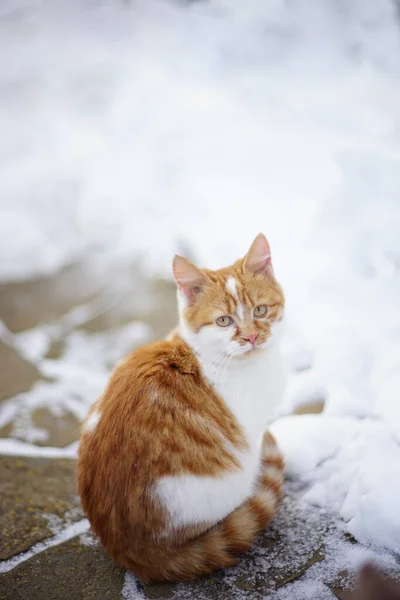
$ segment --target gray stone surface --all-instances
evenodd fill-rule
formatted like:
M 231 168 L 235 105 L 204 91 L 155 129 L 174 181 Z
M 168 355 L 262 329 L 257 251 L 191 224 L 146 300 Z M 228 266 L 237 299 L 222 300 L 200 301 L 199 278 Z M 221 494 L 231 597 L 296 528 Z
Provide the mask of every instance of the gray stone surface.
M 61 459 L 15 457 L 0 456 L 0 560 L 5 560 L 16 554 L 26 551 L 35 544 L 53 535 L 53 527 L 55 520 L 60 526 L 64 523 L 78 520 L 82 518 L 82 513 L 79 507 L 75 479 L 76 466 L 74 460 Z
M 35 600 L 104 599 L 115 600 L 119 599 L 178 600 L 189 598 L 200 600 L 237 600 L 274 598 L 289 585 L 309 580 L 318 581 L 327 594 L 323 598 L 336 598 L 345 598 L 340 591 L 350 583 L 349 575 L 332 561 L 333 550 L 339 543 L 345 547 L 352 544 L 337 529 L 332 519 L 316 510 L 310 510 L 301 503 L 302 489 L 289 481 L 283 503 L 274 520 L 251 550 L 243 556 L 239 564 L 232 569 L 217 573 L 193 583 L 181 584 L 141 584 L 128 575 L 124 586 L 124 574 L 107 556 L 90 533 L 75 537 L 57 546 L 47 548 L 0 576 L 0 600 Z M 33 543 L 32 537 L 27 544 L 27 532 L 36 528 L 39 506 L 36 502 L 36 511 L 27 513 L 24 527 L 15 529 L 12 537 L 16 539 L 15 549 L 19 550 Z M 65 491 L 62 481 L 66 473 L 59 467 L 58 478 L 54 475 L 54 489 L 62 496 Z M 58 515 L 63 505 L 56 497 L 44 507 L 46 511 Z M 27 474 L 27 478 L 43 481 L 37 466 Z M 39 524 L 41 533 L 36 539 L 50 536 L 44 522 Z M 29 504 L 20 507 L 26 509 Z
M 42 277 L 24 281 L 0 284 L 0 317 L 12 332 L 18 332 L 29 329 L 41 323 L 49 322 L 59 317 L 79 303 L 85 302 L 94 296 L 101 286 L 99 282 L 89 270 L 85 270 L 82 266 L 78 265 L 63 269 L 52 277 Z
M 123 571 L 116 567 L 99 546 L 89 546 L 84 544 L 76 537 L 55 547 L 49 549 L 16 567 L 11 571 L 0 576 L 0 600 L 117 600 L 121 598 L 124 576 Z
M 0 338 L 0 401 L 25 391 L 29 389 L 36 380 L 40 379 L 40 373 L 38 369 L 19 355 L 13 348 L 6 344 Z
M 63 447 L 67 446 L 78 439 L 81 428 L 81 424 L 78 420 L 72 413 L 66 412 L 61 416 L 55 416 L 48 408 L 39 408 L 32 412 L 32 422 L 34 426 L 47 431 L 47 438 L 42 441 L 36 441 L 37 445 Z

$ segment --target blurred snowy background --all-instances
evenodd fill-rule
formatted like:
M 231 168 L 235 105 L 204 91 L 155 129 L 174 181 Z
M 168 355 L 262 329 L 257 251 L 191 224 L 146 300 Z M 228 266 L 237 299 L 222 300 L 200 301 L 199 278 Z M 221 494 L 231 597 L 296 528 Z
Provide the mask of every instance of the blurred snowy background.
M 244 254 L 255 235 L 262 230 L 270 240 L 275 270 L 287 294 L 287 324 L 284 350 L 291 369 L 291 381 L 281 414 L 286 415 L 310 401 L 324 403 L 323 415 L 284 416 L 274 427 L 287 458 L 289 475 L 306 481 L 305 501 L 336 511 L 356 540 L 400 553 L 400 199 L 400 9 L 394 0 L 216 0 L 189 2 L 169 0 L 2 0 L 0 7 L 0 275 L 2 292 L 39 280 L 41 288 L 75 264 L 85 275 L 64 281 L 63 294 L 79 296 L 81 287 L 91 290 L 55 320 L 48 316 L 14 327 L 3 304 L 1 339 L 37 368 L 41 375 L 29 390 L 7 398 L 0 405 L 0 425 L 5 432 L 0 451 L 74 456 L 77 444 L 50 442 L 46 431 L 32 423 L 32 411 L 47 409 L 55 419 L 70 412 L 78 422 L 104 385 L 110 365 L 134 345 L 169 329 L 175 310 L 163 306 L 163 292 L 147 291 L 147 281 L 170 280 L 172 255 L 177 251 L 210 268 L 225 265 Z M 79 327 L 121 300 L 135 307 L 137 320 L 93 333 Z M 24 302 L 13 309 L 21 316 L 32 310 L 32 304 Z M 48 351 L 61 337 L 64 344 L 55 359 Z M 138 317 L 152 301 L 153 321 Z M 46 292 L 32 303 L 46 303 Z

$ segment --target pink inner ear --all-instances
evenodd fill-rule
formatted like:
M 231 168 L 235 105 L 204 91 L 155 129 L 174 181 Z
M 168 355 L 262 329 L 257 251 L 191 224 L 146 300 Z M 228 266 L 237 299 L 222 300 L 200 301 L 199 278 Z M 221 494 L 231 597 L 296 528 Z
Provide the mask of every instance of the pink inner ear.
M 192 303 L 195 299 L 196 295 L 201 291 L 201 287 L 195 284 L 192 284 L 187 282 L 185 283 L 180 283 L 179 282 L 178 287 L 181 292 L 190 303 Z
M 181 292 L 189 302 L 193 302 L 196 296 L 207 282 L 207 278 L 205 274 L 188 260 L 179 256 L 175 256 L 173 264 L 173 269 L 175 280 L 179 289 Z
M 272 271 L 272 265 L 270 247 L 267 239 L 263 234 L 259 234 L 255 239 L 245 259 L 244 266 L 245 270 L 255 273 L 266 273 Z

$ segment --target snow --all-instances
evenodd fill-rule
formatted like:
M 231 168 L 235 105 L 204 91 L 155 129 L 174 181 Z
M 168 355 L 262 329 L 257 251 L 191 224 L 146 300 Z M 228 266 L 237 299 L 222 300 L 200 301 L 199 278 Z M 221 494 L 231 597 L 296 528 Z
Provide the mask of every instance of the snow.
M 45 354 L 50 346 L 52 333 L 59 330 L 51 325 L 39 326 L 33 329 L 13 336 L 0 331 L 0 339 L 8 340 L 21 354 L 34 362 L 45 380 L 39 380 L 27 391 L 5 401 L 0 407 L 0 427 L 13 423 L 12 434 L 29 443 L 46 442 L 47 432 L 34 426 L 32 422 L 32 413 L 38 408 L 46 408 L 57 417 L 69 412 L 80 422 L 85 418 L 89 407 L 102 392 L 107 382 L 112 367 L 138 344 L 150 341 L 152 333 L 149 326 L 143 323 L 134 321 L 124 326 L 97 333 L 88 333 L 78 330 L 67 333 L 64 340 L 64 347 L 61 357 L 57 359 L 46 358 Z M 0 440 L 0 453 L 4 453 L 1 448 L 6 448 L 11 454 L 21 454 L 18 441 L 15 447 L 7 445 L 13 440 Z M 47 448 L 49 454 L 54 450 Z M 27 452 L 32 453 L 27 445 Z
M 139 590 L 137 580 L 135 576 L 128 572 L 127 572 L 125 576 L 124 586 L 121 595 L 124 600 L 145 600 L 145 597 L 141 591 Z
M 284 416 L 273 427 L 286 456 L 289 475 L 306 483 L 304 501 L 336 512 L 353 535 L 362 542 L 400 553 L 400 519 L 397 508 L 400 491 L 400 110 L 400 33 L 395 3 L 388 0 L 301 0 L 294 2 L 279 0 L 215 0 L 185 3 L 171 0 L 138 0 L 134 2 L 3 0 L 0 11 L 0 55 L 4 57 L 0 74 L 0 280 L 10 281 L 54 272 L 73 261 L 84 260 L 103 272 L 139 261 L 145 273 L 171 275 L 171 256 L 179 251 L 212 268 L 227 264 L 244 253 L 257 232 L 264 231 L 270 240 L 274 267 L 287 295 L 287 320 L 284 350 L 293 372 L 281 414 L 286 415 L 305 402 L 326 399 L 322 416 Z M 130 344 L 132 331 L 118 330 L 116 339 L 70 331 L 62 360 L 54 361 L 44 358 L 55 330 L 47 327 L 15 335 L 1 328 L 0 334 L 53 380 L 39 383 L 30 392 L 2 405 L 0 422 L 9 422 L 16 410 L 24 421 L 24 407 L 50 405 L 54 411 L 70 410 L 80 419 L 102 388 L 110 366 Z M 26 449 L 30 452 L 43 433 L 32 428 Z M 85 306 L 71 320 L 86 317 Z M 135 339 L 145 341 L 149 335 L 142 330 Z M 5 440 L 0 447 L 12 449 L 13 440 Z M 305 597 L 298 582 L 298 598 Z
M 285 455 L 288 475 L 299 478 L 311 484 L 303 498 L 313 505 L 333 508 L 346 523 L 347 530 L 359 541 L 380 545 L 400 554 L 400 521 L 398 517 L 398 500 L 400 492 L 400 447 L 397 440 L 391 434 L 386 424 L 379 419 L 307 415 L 286 417 L 274 423 L 273 430 Z
M 9 438 L 0 438 L 0 454 L 11 456 L 34 456 L 52 458 L 77 458 L 78 443 L 75 442 L 66 447 L 62 448 L 47 446 L 43 446 L 41 447 L 15 439 Z
M 1 263 L 1 278 L 10 279 L 51 272 L 91 251 L 105 260 L 128 260 L 140 252 L 154 268 L 170 271 L 170 256 L 183 242 L 192 248 L 199 261 L 212 267 L 241 253 L 260 227 L 270 236 L 277 271 L 289 282 L 298 268 L 340 271 L 341 259 L 348 259 L 365 274 L 372 274 L 378 263 L 390 271 L 400 250 L 396 235 L 399 149 L 397 142 L 399 43 L 393 5 L 388 1 L 360 0 L 353 3 L 307 0 L 291 5 L 282 0 L 246 2 L 216 0 L 182 6 L 182 2 L 146 0 L 125 3 L 94 2 L 95 7 L 79 8 L 79 1 L 46 3 L 9 0 L 3 3 L 1 51 L 8 56 L 1 73 L 1 189 L 2 213 L 0 242 L 8 260 Z M 382 248 L 382 230 L 387 231 Z

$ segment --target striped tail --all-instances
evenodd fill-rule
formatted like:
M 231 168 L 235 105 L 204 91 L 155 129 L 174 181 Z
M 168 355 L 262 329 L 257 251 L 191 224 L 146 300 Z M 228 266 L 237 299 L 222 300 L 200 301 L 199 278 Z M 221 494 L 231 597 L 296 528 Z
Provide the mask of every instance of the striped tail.
M 164 580 L 175 581 L 189 581 L 210 573 L 215 570 L 231 567 L 238 562 L 237 556 L 249 549 L 256 539 L 272 518 L 280 501 L 282 493 L 284 462 L 273 436 L 267 432 L 263 441 L 261 470 L 258 485 L 254 495 L 229 515 L 225 519 L 203 534 L 181 547 L 165 548 L 159 551 L 159 558 L 155 552 L 151 565 L 147 561 L 145 565 L 136 560 L 123 565 L 147 582 Z

